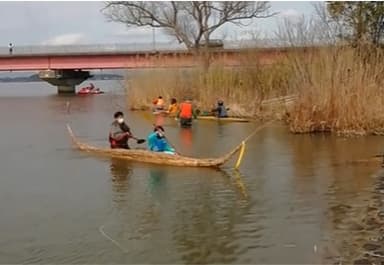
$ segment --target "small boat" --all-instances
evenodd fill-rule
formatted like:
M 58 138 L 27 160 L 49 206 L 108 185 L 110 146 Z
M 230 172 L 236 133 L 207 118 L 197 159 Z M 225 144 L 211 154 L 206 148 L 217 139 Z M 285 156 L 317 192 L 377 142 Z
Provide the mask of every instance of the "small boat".
M 203 116 L 197 116 L 197 119 L 202 120 L 218 121 L 221 122 L 249 122 L 250 120 L 245 118 L 229 117 L 220 117 L 222 118 L 215 116 L 210 116 L 212 115 L 207 116 L 201 115 Z
M 69 124 L 67 124 L 67 130 L 74 144 L 79 150 L 98 155 L 113 157 L 134 161 L 156 164 L 176 166 L 203 167 L 219 167 L 225 163 L 240 150 L 239 162 L 240 161 L 245 147 L 245 140 L 228 153 L 218 158 L 196 158 L 184 156 L 176 154 L 170 154 L 159 152 L 155 152 L 147 150 L 133 149 L 115 149 L 92 146 L 92 145 L 80 142 L 75 136 Z
M 88 87 L 84 87 L 80 89 L 77 93 L 77 94 L 82 95 L 97 94 L 103 94 L 104 92 L 105 91 L 101 91 L 99 88 L 93 89 L 89 89 Z

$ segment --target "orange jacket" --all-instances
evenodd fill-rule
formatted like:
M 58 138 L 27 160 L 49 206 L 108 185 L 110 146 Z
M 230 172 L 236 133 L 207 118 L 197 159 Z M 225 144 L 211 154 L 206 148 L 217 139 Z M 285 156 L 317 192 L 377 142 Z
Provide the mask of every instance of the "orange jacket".
M 192 110 L 192 103 L 186 102 L 184 102 L 179 105 L 180 113 L 180 118 L 185 118 L 187 119 L 192 118 L 193 113 Z

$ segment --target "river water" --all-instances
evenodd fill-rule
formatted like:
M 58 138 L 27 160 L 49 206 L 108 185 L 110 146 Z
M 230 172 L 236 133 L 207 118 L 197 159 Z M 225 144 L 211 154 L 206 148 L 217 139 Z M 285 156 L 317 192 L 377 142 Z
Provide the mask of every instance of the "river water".
M 127 112 L 119 81 L 94 81 L 95 85 L 108 92 L 104 95 L 88 96 L 57 96 L 55 88 L 43 82 L 0 84 L 0 119 L 1 123 L 0 154 L 0 263 L 164 263 L 168 264 L 215 263 L 285 263 L 347 263 L 380 255 L 378 245 L 384 245 L 381 236 L 383 232 L 382 226 L 384 175 L 377 163 L 345 163 L 349 160 L 369 157 L 382 151 L 384 139 L 380 137 L 345 138 L 326 135 L 292 135 L 283 124 L 276 122 L 259 132 L 247 143 L 245 156 L 238 172 L 231 169 L 236 161 L 231 161 L 220 170 L 158 166 L 93 156 L 79 152 L 72 147 L 65 125 L 68 121 L 77 136 L 84 141 L 97 145 L 107 145 L 107 133 L 115 110 L 125 110 L 127 122 L 138 137 L 145 137 L 151 130 L 151 121 L 140 112 Z M 219 124 L 208 121 L 196 121 L 191 130 L 181 130 L 173 121 L 166 125 L 166 132 L 172 143 L 182 154 L 199 157 L 214 157 L 227 152 L 253 131 L 258 123 L 237 123 Z

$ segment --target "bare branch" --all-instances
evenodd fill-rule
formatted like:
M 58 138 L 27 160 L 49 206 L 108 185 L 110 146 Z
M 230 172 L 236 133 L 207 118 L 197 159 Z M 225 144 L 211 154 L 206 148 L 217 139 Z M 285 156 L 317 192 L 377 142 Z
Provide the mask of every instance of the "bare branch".
M 110 2 L 106 2 L 102 12 L 109 21 L 123 23 L 129 26 L 134 26 L 141 27 L 148 26 L 152 27 L 163 28 L 167 34 L 175 37 L 180 43 L 184 43 L 189 48 L 199 48 L 202 38 L 207 44 L 213 32 L 227 23 L 231 23 L 243 27 L 251 24 L 254 18 L 267 18 L 275 15 L 277 13 L 269 13 L 270 6 L 268 2 L 260 1 L 253 2 L 241 1 L 227 1 L 223 2 L 205 1 L 179 1 L 162 2 L 128 1 L 115 1 Z

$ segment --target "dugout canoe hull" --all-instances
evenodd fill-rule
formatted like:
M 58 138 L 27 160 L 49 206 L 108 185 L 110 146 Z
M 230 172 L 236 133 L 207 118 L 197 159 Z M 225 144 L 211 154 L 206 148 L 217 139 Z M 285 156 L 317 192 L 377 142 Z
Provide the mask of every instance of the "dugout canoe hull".
M 223 122 L 250 122 L 250 120 L 246 118 L 232 117 L 228 117 L 218 118 L 217 116 L 211 115 L 202 115 L 195 117 L 199 120 L 205 120 Z M 165 118 L 168 118 L 175 119 L 175 115 L 173 114 L 169 115 L 166 111 L 155 111 L 151 113 L 155 116 L 160 115 L 161 115 Z
M 158 152 L 154 152 L 146 150 L 130 149 L 129 150 L 123 149 L 115 149 L 92 146 L 91 144 L 83 143 L 76 138 L 70 126 L 67 123 L 67 129 L 70 136 L 74 144 L 79 150 L 93 154 L 119 158 L 133 161 L 156 164 L 175 166 L 200 167 L 218 167 L 222 165 L 230 159 L 236 152 L 240 150 L 242 144 L 238 145 L 238 146 L 228 153 L 220 157 L 216 158 L 196 158 L 188 157 L 180 155 L 174 155 Z
M 197 119 L 200 120 L 207 120 L 223 122 L 249 122 L 250 120 L 245 118 L 227 117 L 223 118 L 219 118 L 215 116 L 197 116 Z
M 210 116 L 197 116 L 196 118 L 199 120 L 205 120 L 223 122 L 250 122 L 250 120 L 245 118 L 229 117 L 217 118 L 219 117 L 208 115 Z M 166 118 L 176 119 L 174 115 L 168 115 L 167 113 L 163 112 L 153 112 L 153 115 L 162 115 Z

